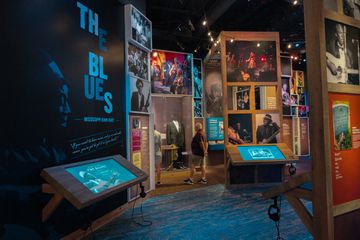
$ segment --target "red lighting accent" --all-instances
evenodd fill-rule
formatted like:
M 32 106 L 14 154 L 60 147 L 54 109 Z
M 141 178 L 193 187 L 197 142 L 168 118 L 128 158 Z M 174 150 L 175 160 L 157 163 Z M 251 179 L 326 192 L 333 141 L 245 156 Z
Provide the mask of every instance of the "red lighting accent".
M 260 61 L 262 62 L 266 62 L 266 57 L 264 56 L 260 56 Z

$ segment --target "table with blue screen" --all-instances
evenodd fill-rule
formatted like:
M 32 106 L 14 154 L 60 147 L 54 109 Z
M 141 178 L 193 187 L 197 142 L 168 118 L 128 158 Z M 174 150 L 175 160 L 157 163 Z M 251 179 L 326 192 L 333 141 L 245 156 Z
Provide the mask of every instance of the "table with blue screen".
M 228 183 L 233 184 L 264 183 L 271 182 L 280 182 L 284 180 L 285 164 L 298 159 L 286 145 L 282 143 L 267 145 L 228 145 L 226 148 L 227 161 L 229 161 L 228 168 Z

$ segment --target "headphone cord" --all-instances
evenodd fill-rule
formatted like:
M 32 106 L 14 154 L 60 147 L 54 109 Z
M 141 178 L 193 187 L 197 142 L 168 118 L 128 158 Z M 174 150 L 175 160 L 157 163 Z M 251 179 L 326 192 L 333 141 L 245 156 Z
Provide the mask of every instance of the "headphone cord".
M 281 237 L 280 230 L 280 225 L 281 213 L 281 209 L 282 197 L 280 194 L 279 199 L 279 210 L 280 208 L 279 215 L 279 221 L 275 221 L 276 231 L 277 229 L 277 235 L 276 240 L 283 240 L 285 239 Z
M 141 222 L 137 222 L 134 217 L 134 213 L 136 202 L 138 198 L 139 185 L 138 187 L 137 185 L 136 192 L 136 199 L 135 197 L 134 203 L 132 209 L 132 215 L 131 217 L 133 222 L 140 226 L 147 227 L 145 226 L 150 226 L 152 225 L 152 221 L 146 220 L 144 219 L 143 210 L 143 199 L 141 202 L 140 208 L 141 220 L 142 220 Z

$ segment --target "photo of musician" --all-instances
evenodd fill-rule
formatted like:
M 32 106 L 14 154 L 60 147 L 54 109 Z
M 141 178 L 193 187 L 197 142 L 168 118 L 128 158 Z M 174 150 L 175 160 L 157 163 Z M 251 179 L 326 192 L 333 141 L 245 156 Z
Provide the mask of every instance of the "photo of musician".
M 256 131 L 256 142 L 259 144 L 277 143 L 279 141 L 279 137 L 280 129 L 279 124 L 276 122 L 279 122 L 279 115 L 277 114 L 269 115 L 271 114 L 257 114 L 256 117 L 257 130 Z
M 359 44 L 358 35 L 359 33 L 357 29 L 338 23 L 328 20 L 327 19 L 325 23 L 326 33 L 326 54 L 327 76 L 328 82 L 334 83 L 353 84 L 359 85 L 359 75 L 358 60 Z M 353 75 L 357 76 L 354 79 Z
M 131 100 L 131 111 L 142 112 L 149 112 L 150 100 L 150 83 L 147 81 L 142 80 L 134 78 L 131 78 L 131 93 L 132 91 Z
M 290 95 L 289 78 L 287 77 L 283 77 L 282 80 L 282 100 L 283 114 L 286 115 L 290 115 L 291 98 Z
M 152 37 L 151 28 L 151 22 L 145 17 L 136 9 L 133 6 L 131 13 L 131 25 L 132 39 L 149 49 L 151 49 L 151 41 Z
M 202 103 L 201 99 L 194 99 L 194 117 L 202 117 Z
M 148 79 L 148 66 L 147 62 L 148 60 L 147 53 L 138 48 L 131 44 L 129 44 L 128 51 L 128 63 L 129 73 L 131 77 L 138 77 L 143 79 L 146 80 Z
M 343 10 L 345 15 L 352 17 L 358 20 L 360 19 L 360 1 L 358 0 L 343 0 Z
M 277 66 L 276 57 L 276 45 L 274 41 L 251 42 L 249 41 L 226 41 L 226 48 L 227 56 L 226 54 L 227 77 L 227 82 L 246 82 L 253 81 L 270 82 L 277 81 L 276 66 Z
M 251 114 L 230 114 L 229 116 L 228 133 L 228 139 L 229 143 L 237 145 L 238 144 L 252 143 L 252 119 Z
M 239 87 L 237 93 L 236 91 L 237 105 L 237 110 L 249 110 L 250 108 L 250 87 Z
M 150 63 L 151 67 L 151 76 L 152 92 L 155 93 L 173 94 L 177 94 L 192 95 L 192 83 L 193 79 L 192 72 L 192 55 L 188 54 L 184 54 L 172 52 L 158 51 L 153 51 L 151 55 Z

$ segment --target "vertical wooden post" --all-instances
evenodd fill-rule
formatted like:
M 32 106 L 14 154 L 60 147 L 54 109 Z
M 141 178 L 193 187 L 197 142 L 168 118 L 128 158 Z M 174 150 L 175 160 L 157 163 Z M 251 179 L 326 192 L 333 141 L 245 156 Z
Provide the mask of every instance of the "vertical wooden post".
M 313 0 L 306 0 L 304 3 L 306 50 L 307 56 L 307 72 L 309 95 L 309 100 L 311 112 L 310 121 L 310 131 L 312 155 L 313 203 L 314 235 L 315 239 L 326 240 L 331 240 L 334 238 L 333 227 L 332 193 L 331 163 L 330 154 L 329 114 L 328 111 L 328 94 L 326 72 L 326 57 L 325 32 L 323 6 L 323 0 L 311 1 Z

